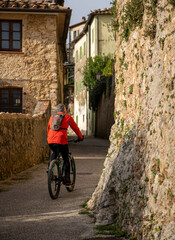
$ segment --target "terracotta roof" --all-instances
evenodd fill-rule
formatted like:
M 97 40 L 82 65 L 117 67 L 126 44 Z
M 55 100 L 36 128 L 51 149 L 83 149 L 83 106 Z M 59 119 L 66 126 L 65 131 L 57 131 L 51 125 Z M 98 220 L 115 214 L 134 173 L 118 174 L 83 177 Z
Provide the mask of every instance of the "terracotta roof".
M 110 9 L 104 8 L 103 10 L 99 9 L 91 11 L 91 12 L 88 16 L 88 18 L 83 29 L 80 33 L 72 42 L 72 43 L 76 43 L 83 35 L 85 35 L 88 29 L 88 25 L 90 25 L 95 15 L 112 15 L 112 11 Z
M 110 8 L 109 9 L 105 8 L 103 10 L 99 9 L 96 9 L 92 11 L 92 9 L 89 15 L 88 16 L 87 22 L 88 22 L 92 21 L 90 20 L 93 19 L 95 15 L 112 15 L 113 14 Z
M 78 23 L 74 24 L 70 26 L 69 27 L 69 28 L 73 28 L 77 26 L 85 24 L 87 20 L 83 21 L 82 21 Z
M 104 8 L 103 10 L 99 9 L 98 9 L 91 11 L 91 12 L 88 16 L 88 17 L 87 21 L 85 21 L 86 23 L 83 29 L 80 33 L 72 42 L 73 43 L 79 42 L 78 41 L 79 39 L 83 37 L 86 33 L 88 29 L 88 25 L 91 24 L 92 20 L 93 19 L 95 15 L 112 15 L 112 13 L 110 9 Z
M 67 7 L 63 7 L 62 4 L 61 5 L 56 2 L 59 2 L 59 1 L 49 0 L 44 0 L 46 1 L 41 0 L 35 1 L 37 0 L 0 0 L 0 10 L 20 10 L 20 11 L 25 10 L 23 11 L 28 10 L 32 11 L 32 10 L 36 11 L 48 10 L 65 10 L 70 9 Z M 60 1 L 61 2 L 59 3 L 63 2 L 64 1 Z
M 104 14 L 112 14 L 111 10 L 106 8 L 102 9 L 104 10 L 100 9 L 96 9 L 92 11 L 91 12 L 88 16 L 91 15 L 102 14 L 106 15 Z

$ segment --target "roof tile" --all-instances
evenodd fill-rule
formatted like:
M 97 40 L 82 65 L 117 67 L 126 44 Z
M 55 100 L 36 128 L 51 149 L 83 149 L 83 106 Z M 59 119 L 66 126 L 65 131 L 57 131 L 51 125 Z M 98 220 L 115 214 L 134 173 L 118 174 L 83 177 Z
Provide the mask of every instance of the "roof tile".
M 57 3 L 53 0 L 37 0 L 39 1 L 33 0 L 35 1 L 29 0 L 0 0 L 0 10 L 13 9 L 25 9 L 23 8 L 32 9 L 30 10 L 35 9 L 70 9 L 67 7 L 63 7 L 61 3 L 61 5 Z M 59 2 L 58 0 L 57 2 Z M 62 2 L 61 0 L 60 2 Z

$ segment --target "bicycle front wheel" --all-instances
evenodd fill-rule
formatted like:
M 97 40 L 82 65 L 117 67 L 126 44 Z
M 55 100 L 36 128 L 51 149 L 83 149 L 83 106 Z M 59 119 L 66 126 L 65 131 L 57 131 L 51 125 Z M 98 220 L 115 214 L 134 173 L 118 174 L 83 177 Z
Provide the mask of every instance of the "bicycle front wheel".
M 51 198 L 54 199 L 58 198 L 59 192 L 60 192 L 61 180 L 61 167 L 60 169 L 58 160 L 52 160 L 49 167 L 48 174 L 48 187 L 49 193 Z
M 72 192 L 75 186 L 76 176 L 76 167 L 74 159 L 71 153 L 69 153 L 70 170 L 70 175 L 71 185 L 67 186 L 66 187 L 67 191 L 71 192 L 71 190 Z

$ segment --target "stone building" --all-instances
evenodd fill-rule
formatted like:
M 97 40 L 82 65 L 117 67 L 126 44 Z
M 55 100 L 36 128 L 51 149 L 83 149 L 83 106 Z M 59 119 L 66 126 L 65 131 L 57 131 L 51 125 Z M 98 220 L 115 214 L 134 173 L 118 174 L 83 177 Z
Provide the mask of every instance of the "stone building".
M 71 12 L 71 11 L 68 7 L 64 7 L 64 1 L 60 0 L 54 1 L 49 0 L 36 2 L 28 0 L 27 1 L 13 0 L 0 0 L 0 111 L 5 112 L 18 112 L 29 113 L 33 112 L 35 106 L 39 99 L 40 100 L 46 99 L 51 100 L 52 109 L 58 102 L 63 102 L 63 92 L 64 76 L 66 76 L 63 64 L 67 60 L 66 47 L 66 41 Z
M 110 54 L 111 56 L 115 56 L 115 39 L 112 32 L 109 27 L 111 23 L 112 19 L 112 13 L 107 9 L 102 10 L 95 10 L 89 14 L 88 18 L 84 27 L 80 34 L 74 39 L 74 54 L 75 58 L 74 63 L 75 61 L 74 84 L 74 91 L 75 95 L 74 100 L 74 116 L 81 129 L 84 134 L 89 135 L 94 135 L 97 128 L 98 123 L 95 119 L 95 113 L 89 106 L 89 93 L 85 87 L 83 83 L 83 74 L 87 59 L 90 57 L 94 58 L 96 55 L 106 56 Z M 99 118 L 101 123 L 105 123 L 100 126 L 100 131 L 103 132 L 108 127 L 111 128 L 111 125 L 107 126 L 106 121 L 103 122 L 105 116 L 99 114 Z M 113 113 L 113 107 L 111 111 Z M 101 135 L 97 137 L 102 137 Z M 113 101 L 114 104 L 114 98 Z
M 66 106 L 67 110 L 68 113 L 73 116 L 74 114 L 74 65 L 75 67 L 74 60 L 75 56 L 74 55 L 74 40 L 80 33 L 85 25 L 86 21 L 86 17 L 82 17 L 82 21 L 73 25 L 69 26 L 69 41 L 67 45 L 67 50 L 68 60 L 64 65 L 67 70 L 67 78 L 64 80 L 66 80 L 64 83 L 64 102 Z
M 69 51 L 70 49 L 69 61 L 70 63 L 74 63 L 74 57 L 75 59 L 74 50 L 74 46 L 75 42 L 74 41 L 77 37 L 83 30 L 84 27 L 86 23 L 86 18 L 84 17 L 82 17 L 82 21 L 78 23 L 74 24 L 69 27 Z

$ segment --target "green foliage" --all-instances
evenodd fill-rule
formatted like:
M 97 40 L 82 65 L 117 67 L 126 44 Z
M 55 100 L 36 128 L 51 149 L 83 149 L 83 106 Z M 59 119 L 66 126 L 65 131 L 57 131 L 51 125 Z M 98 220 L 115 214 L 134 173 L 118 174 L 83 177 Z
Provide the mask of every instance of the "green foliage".
M 123 119 L 121 119 L 121 128 L 122 132 L 124 128 L 124 124 L 125 120 Z
M 128 63 L 125 63 L 124 66 L 127 71 L 128 69 Z
M 145 30 L 144 35 L 147 36 L 148 36 L 152 39 L 154 39 L 156 35 L 156 24 L 153 23 L 153 24 L 148 25 Z
M 84 70 L 84 77 L 83 81 L 84 85 L 88 87 L 89 90 L 93 89 L 96 85 L 97 81 L 96 76 L 98 72 L 100 73 L 102 77 L 105 76 L 112 76 L 112 61 L 110 57 L 108 56 L 96 56 L 93 58 L 91 57 L 87 59 L 86 64 Z
M 124 78 L 122 77 L 120 81 L 123 85 L 124 82 Z
M 146 0 L 146 2 L 147 6 L 146 4 L 147 15 L 151 17 L 150 21 L 148 21 L 144 34 L 145 36 L 149 36 L 152 40 L 155 38 L 156 34 L 156 22 L 157 10 L 157 6 L 158 0 Z
M 164 49 L 165 37 L 164 38 L 160 38 L 159 40 L 159 44 L 160 44 L 162 51 Z
M 119 58 L 120 63 L 120 67 L 124 64 L 125 54 L 125 52 L 123 52 L 123 54 L 122 58 Z
M 125 99 L 123 102 L 124 107 L 127 108 L 127 103 Z
M 139 54 L 135 54 L 135 57 L 138 62 L 139 60 Z
M 174 8 L 175 6 L 175 0 L 168 0 L 168 3 L 172 5 Z
M 105 235 L 114 235 L 116 237 L 122 237 L 126 236 L 126 231 L 123 231 L 120 226 L 116 225 L 109 225 L 105 226 L 97 226 L 93 229 L 97 230 L 96 234 Z
M 112 64 L 113 66 L 112 59 L 108 56 L 95 56 L 94 58 L 90 57 L 87 61 L 84 70 L 84 77 L 83 81 L 84 85 L 88 87 L 89 92 L 90 102 L 90 108 L 91 106 L 93 110 L 96 110 L 98 105 L 99 99 L 105 90 L 108 95 L 110 92 L 110 88 L 112 81 Z M 96 76 L 99 72 L 101 76 L 100 80 L 97 80 Z
M 153 15 L 151 16 L 156 17 L 157 13 L 156 7 L 157 7 L 158 0 L 146 0 L 146 4 L 147 2 L 148 4 L 146 7 L 147 10 L 149 15 Z
M 111 10 L 113 16 L 112 21 L 112 26 L 114 32 L 115 30 L 115 32 L 119 30 L 119 23 L 117 15 L 118 17 L 118 10 L 116 6 L 117 0 L 112 0 L 114 1 L 110 2 L 111 6 L 110 10 Z
M 122 32 L 122 36 L 125 41 L 128 41 L 130 34 L 130 32 L 134 30 L 137 26 L 141 27 L 142 25 L 144 11 L 143 0 L 132 0 L 128 2 L 127 2 L 125 6 L 123 11 L 124 13 L 122 16 L 121 20 Z
M 80 206 L 84 208 L 87 207 L 87 202 L 85 202 L 80 205 Z
M 130 33 L 133 30 L 138 26 L 141 27 L 142 25 L 144 10 L 143 0 L 131 0 L 126 3 L 123 9 L 121 19 L 119 22 L 119 15 L 117 5 L 117 0 L 113 0 L 111 3 L 112 7 L 111 6 L 111 10 L 113 14 L 113 18 L 112 25 L 114 30 L 117 31 L 119 30 L 119 27 L 121 27 L 122 33 L 122 38 L 126 40 L 124 41 L 128 41 Z
M 158 173 L 157 172 L 156 166 L 153 166 L 152 171 L 152 172 L 154 176 Z
M 149 182 L 149 178 L 147 176 L 144 180 L 145 182 Z
M 105 66 L 102 72 L 102 75 L 106 77 L 111 76 L 112 76 L 112 69 L 113 65 L 112 64 L 112 60 L 111 59 L 107 59 L 109 60 L 107 61 Z

